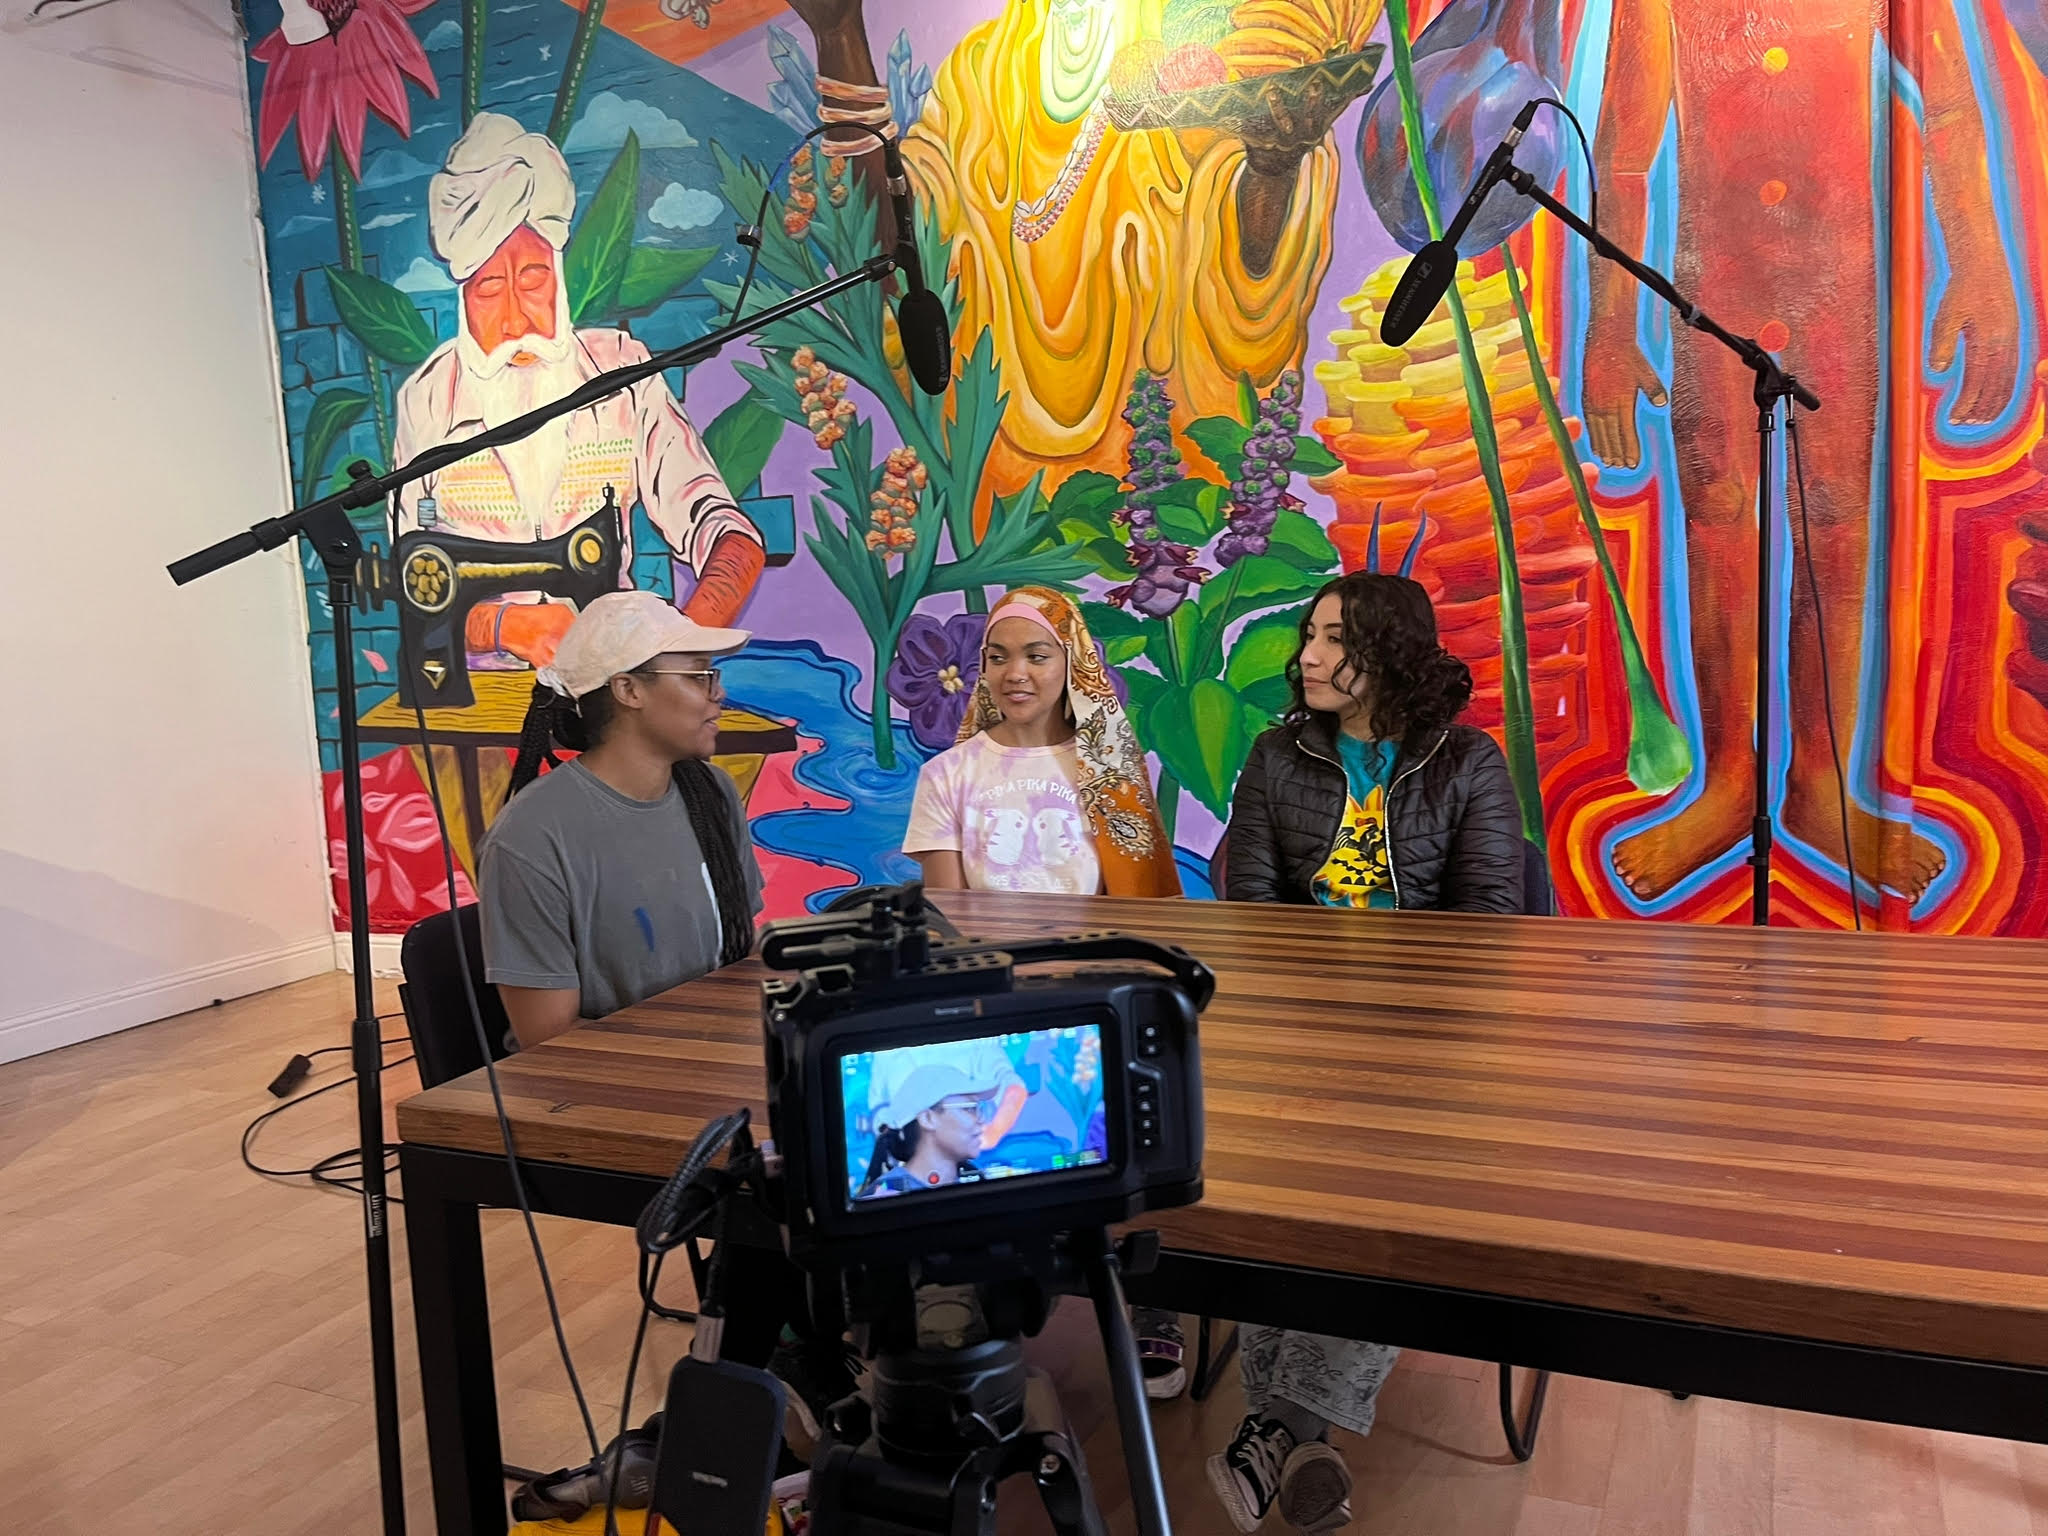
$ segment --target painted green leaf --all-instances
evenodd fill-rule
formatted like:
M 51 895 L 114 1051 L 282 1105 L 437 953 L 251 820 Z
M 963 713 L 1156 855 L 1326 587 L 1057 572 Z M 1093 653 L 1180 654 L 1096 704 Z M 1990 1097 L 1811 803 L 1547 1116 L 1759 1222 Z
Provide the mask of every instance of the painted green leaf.
M 1321 525 L 1305 514 L 1295 510 L 1283 510 L 1278 515 L 1270 540 L 1269 552 L 1306 572 L 1325 574 L 1332 572 L 1338 562 L 1338 554 Z
M 1138 616 L 1111 604 L 1099 602 L 1085 602 L 1080 605 L 1082 617 L 1094 637 L 1105 642 L 1128 637 L 1143 637 L 1147 632 L 1147 626 Z
M 1242 692 L 1269 678 L 1280 677 L 1284 680 L 1285 669 L 1299 649 L 1302 608 L 1296 607 L 1263 615 L 1246 625 L 1231 649 L 1224 670 L 1225 682 Z
M 336 309 L 344 326 L 374 355 L 392 365 L 408 369 L 415 368 L 433 352 L 436 342 L 432 327 L 404 292 L 376 277 L 336 265 L 325 268 Z
M 1071 549 L 1077 552 L 1096 573 L 1112 580 L 1120 581 L 1131 576 L 1127 547 L 1112 539 L 1088 536 L 1082 523 L 1071 522 L 1062 526 L 1063 541 L 1050 547 Z
M 1126 636 L 1111 642 L 1104 642 L 1104 650 L 1111 664 L 1121 666 L 1143 654 L 1146 642 L 1142 636 Z
M 1051 499 L 1050 516 L 1061 525 L 1071 522 L 1086 525 L 1092 535 L 1113 538 L 1114 524 L 1111 517 L 1124 500 L 1124 492 L 1115 477 L 1096 471 L 1082 471 L 1069 476 L 1056 488 Z
M 786 426 L 784 418 L 751 390 L 715 417 L 703 433 L 707 450 L 734 494 L 742 494 L 759 479 Z
M 564 253 L 564 275 L 573 323 L 580 325 L 609 313 L 617 303 L 631 251 L 639 178 L 640 148 L 636 133 L 628 130 L 624 143 L 577 224 Z
M 1296 449 L 1290 466 L 1296 474 L 1317 477 L 1333 473 L 1344 467 L 1343 461 L 1328 450 L 1318 438 L 1299 434 L 1295 439 Z
M 1269 555 L 1247 557 L 1232 568 L 1235 584 L 1213 579 L 1204 592 L 1204 603 L 1222 609 L 1224 628 L 1238 619 L 1281 604 L 1295 604 L 1313 595 L 1324 583 L 1324 578 L 1301 570 L 1278 557 Z
M 1150 723 L 1161 701 L 1171 696 L 1170 686 L 1165 679 L 1155 672 L 1125 665 L 1121 672 L 1128 694 L 1127 711 L 1142 741 L 1150 745 L 1155 734 Z
M 1240 702 L 1235 692 L 1215 678 L 1196 679 L 1187 695 L 1187 708 L 1200 772 L 1182 782 L 1212 813 L 1220 817 L 1227 815 L 1230 793 L 1237 770 L 1243 761 L 1247 750 Z
M 637 245 L 629 249 L 618 293 L 618 309 L 628 312 L 650 310 L 665 302 L 693 280 L 718 253 L 718 246 L 677 250 Z
M 1197 603 L 1185 600 L 1167 617 L 1166 624 L 1175 655 L 1174 673 L 1183 684 L 1190 681 L 1189 671 L 1198 662 L 1197 649 L 1199 638 L 1200 613 Z
M 1187 436 L 1222 472 L 1225 480 L 1235 478 L 1241 470 L 1245 445 L 1250 435 L 1250 428 L 1242 422 L 1222 416 L 1200 418 L 1189 426 Z
M 1213 533 L 1197 508 L 1163 502 L 1155 508 L 1157 525 L 1170 541 L 1198 548 L 1208 542 Z
M 368 396 L 361 391 L 345 387 L 327 390 L 315 399 L 304 430 L 301 469 L 301 502 L 313 501 L 333 450 L 369 406 Z
M 1248 373 L 1241 371 L 1238 377 L 1237 386 L 1239 416 L 1247 429 L 1256 423 L 1259 401 L 1256 391 Z
M 1292 691 L 1284 675 L 1277 674 L 1256 681 L 1241 689 L 1240 694 L 1249 716 L 1256 714 L 1261 721 L 1268 723 L 1278 720 L 1292 705 Z

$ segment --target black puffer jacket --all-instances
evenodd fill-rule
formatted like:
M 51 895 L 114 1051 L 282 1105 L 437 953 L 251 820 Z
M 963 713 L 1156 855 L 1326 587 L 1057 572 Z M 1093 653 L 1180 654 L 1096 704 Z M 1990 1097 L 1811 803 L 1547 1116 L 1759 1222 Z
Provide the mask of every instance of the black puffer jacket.
M 1519 805 L 1503 754 L 1492 738 L 1477 728 L 1455 724 L 1401 750 L 1387 792 L 1389 858 L 1398 908 L 1519 913 L 1523 910 L 1523 841 Z M 1332 850 L 1348 791 L 1330 722 L 1319 715 L 1298 726 L 1280 725 L 1259 736 L 1236 786 L 1228 835 L 1225 894 L 1232 900 L 1311 904 L 1311 883 Z

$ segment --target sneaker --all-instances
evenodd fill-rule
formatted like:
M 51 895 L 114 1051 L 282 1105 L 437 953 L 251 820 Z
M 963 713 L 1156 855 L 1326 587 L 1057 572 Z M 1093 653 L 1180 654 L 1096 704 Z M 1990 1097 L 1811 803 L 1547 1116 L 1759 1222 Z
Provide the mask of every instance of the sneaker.
M 1323 1440 L 1299 1443 L 1286 1459 L 1281 1472 L 1278 1499 L 1280 1515 L 1288 1525 L 1311 1536 L 1335 1531 L 1350 1521 L 1351 1476 L 1340 1452 Z
M 1237 1530 L 1247 1536 L 1256 1531 L 1272 1507 L 1279 1492 L 1283 1469 L 1296 1446 L 1293 1434 L 1277 1421 L 1248 1414 L 1228 1447 L 1208 1458 L 1207 1471 L 1212 1486 Z
M 768 1362 L 768 1370 L 787 1387 L 786 1441 L 799 1458 L 810 1458 L 821 1435 L 828 1408 L 858 1391 L 860 1362 L 857 1352 L 845 1340 L 813 1341 L 789 1339 L 780 1344 Z
M 1185 1340 L 1178 1314 L 1145 1308 L 1135 1309 L 1133 1321 L 1137 1352 L 1144 1377 L 1144 1390 L 1148 1399 L 1163 1400 L 1176 1398 L 1186 1389 L 1187 1375 L 1184 1364 Z

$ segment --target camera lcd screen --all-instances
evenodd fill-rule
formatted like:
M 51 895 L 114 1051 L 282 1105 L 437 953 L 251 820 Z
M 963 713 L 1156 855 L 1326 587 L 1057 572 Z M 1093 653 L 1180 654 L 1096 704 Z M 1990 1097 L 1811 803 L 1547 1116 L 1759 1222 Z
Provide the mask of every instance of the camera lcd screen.
M 849 1208 L 904 1194 L 1021 1177 L 1055 1176 L 1102 1166 L 1109 1159 L 1100 1025 L 1091 1023 L 847 1054 L 839 1060 Z

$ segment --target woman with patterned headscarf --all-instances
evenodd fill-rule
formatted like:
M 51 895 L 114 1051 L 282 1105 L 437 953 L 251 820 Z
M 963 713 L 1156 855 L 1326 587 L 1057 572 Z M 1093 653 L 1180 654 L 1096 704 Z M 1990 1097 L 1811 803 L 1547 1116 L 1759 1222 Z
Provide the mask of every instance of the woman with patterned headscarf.
M 1145 757 L 1085 624 L 1071 600 L 1048 589 L 1024 586 L 1006 596 L 991 613 L 984 639 L 979 679 L 955 746 L 923 765 L 903 849 L 920 863 L 927 887 L 1162 897 L 1182 894 L 1172 849 L 1159 819 Z

